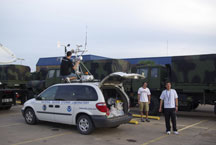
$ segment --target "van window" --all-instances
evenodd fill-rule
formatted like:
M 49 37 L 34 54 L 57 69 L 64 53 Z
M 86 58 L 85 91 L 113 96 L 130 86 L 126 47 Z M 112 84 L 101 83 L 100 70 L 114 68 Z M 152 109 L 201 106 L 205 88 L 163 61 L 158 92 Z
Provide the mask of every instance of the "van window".
M 59 88 L 57 92 L 55 100 L 56 98 L 56 100 L 71 101 L 76 101 L 74 100 L 83 101 L 96 101 L 98 98 L 97 94 L 94 88 L 90 87 L 91 86 L 72 85 L 70 86 L 59 86 Z
M 158 68 L 152 68 L 151 71 L 151 77 L 156 78 L 158 77 Z
M 55 86 L 55 87 L 48 88 L 48 89 L 43 92 L 42 92 L 40 96 L 42 100 L 54 100 L 56 93 L 56 92 L 58 88 L 58 87 Z
M 137 68 L 137 73 L 143 75 L 145 77 L 149 76 L 148 75 L 148 68 L 139 68 L 138 70 Z
M 89 86 L 77 86 L 77 95 L 76 93 L 77 100 L 84 101 L 96 101 L 98 98 L 97 94 L 94 88 Z
M 76 88 L 72 86 L 58 86 L 58 89 L 56 95 L 55 100 L 70 101 L 75 101 L 76 99 L 76 95 L 75 97 L 76 93 Z

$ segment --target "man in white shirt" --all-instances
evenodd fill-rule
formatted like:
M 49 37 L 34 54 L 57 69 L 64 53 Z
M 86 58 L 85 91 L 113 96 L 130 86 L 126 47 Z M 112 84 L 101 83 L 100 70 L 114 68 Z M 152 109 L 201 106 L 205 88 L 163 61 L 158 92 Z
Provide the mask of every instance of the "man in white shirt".
M 144 122 L 143 115 L 143 111 L 145 111 L 146 115 L 146 121 L 149 122 L 151 121 L 148 119 L 148 117 L 149 107 L 151 95 L 149 88 L 147 88 L 147 82 L 144 82 L 142 88 L 141 86 L 138 90 L 138 101 L 140 109 L 141 115 L 141 121 Z
M 170 128 L 170 118 L 172 122 L 172 126 L 173 128 L 174 134 L 178 134 L 178 133 L 176 125 L 176 113 L 178 110 L 178 97 L 177 93 L 175 89 L 171 89 L 171 84 L 170 82 L 166 82 L 166 90 L 163 91 L 160 97 L 161 101 L 160 99 L 160 105 L 159 112 L 163 111 L 162 110 L 162 105 L 164 101 L 164 111 L 166 127 L 166 133 L 169 135 L 171 133 L 170 130 L 171 126 Z

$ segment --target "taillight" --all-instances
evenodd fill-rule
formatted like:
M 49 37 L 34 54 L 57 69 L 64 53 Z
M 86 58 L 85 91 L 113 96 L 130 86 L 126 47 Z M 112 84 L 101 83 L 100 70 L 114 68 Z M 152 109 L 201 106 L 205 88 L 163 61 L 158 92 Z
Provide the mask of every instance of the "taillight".
M 109 116 L 110 114 L 109 108 L 107 108 L 106 115 Z
M 106 103 L 102 102 L 101 103 L 97 103 L 96 106 L 97 109 L 101 112 L 103 112 L 107 114 L 108 116 L 109 114 L 109 110 L 106 105 Z
M 20 96 L 16 91 L 15 96 L 16 94 L 16 98 L 19 98 Z

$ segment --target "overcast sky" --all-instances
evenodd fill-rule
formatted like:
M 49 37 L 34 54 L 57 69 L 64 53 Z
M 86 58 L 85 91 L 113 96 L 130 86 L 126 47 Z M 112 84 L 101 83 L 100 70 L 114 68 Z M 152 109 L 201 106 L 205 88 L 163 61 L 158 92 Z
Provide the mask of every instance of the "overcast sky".
M 57 40 L 64 44 L 70 43 L 73 49 L 76 44 L 84 44 L 85 38 L 86 24 L 88 27 L 88 54 L 92 54 L 97 55 L 114 58 L 124 58 L 145 57 L 201 54 L 216 53 L 216 0 L 0 0 L 0 43 L 11 50 L 17 57 L 26 59 L 23 64 L 31 66 L 32 70 L 35 70 L 35 65 L 40 57 L 49 57 L 60 56 L 64 54 L 63 48 L 57 48 Z M 168 53 L 167 50 L 167 39 L 168 41 Z

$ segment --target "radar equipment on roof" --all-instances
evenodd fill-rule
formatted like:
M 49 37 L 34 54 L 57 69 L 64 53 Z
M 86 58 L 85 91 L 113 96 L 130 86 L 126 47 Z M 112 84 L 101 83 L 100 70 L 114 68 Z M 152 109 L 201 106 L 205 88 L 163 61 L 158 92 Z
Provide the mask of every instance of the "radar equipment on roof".
M 7 64 L 15 62 L 18 60 L 22 61 L 21 62 L 25 59 L 21 58 L 17 58 L 13 52 L 11 50 L 4 46 L 0 43 L 0 52 L 3 52 L 0 54 L 4 54 L 0 57 L 3 58 L 7 58 L 7 60 L 0 60 L 0 64 Z
M 80 49 L 83 46 L 81 45 L 76 45 L 77 48 L 75 49 L 71 49 L 71 52 L 75 54 L 75 58 L 73 60 L 74 64 L 75 63 L 78 61 L 80 61 L 80 63 L 75 71 L 75 72 L 77 76 L 80 81 L 92 81 L 94 80 L 94 76 L 92 75 L 88 69 L 84 64 L 82 61 L 83 59 L 83 54 L 87 52 L 87 26 L 86 28 L 86 33 L 85 42 L 85 46 L 84 50 Z M 59 41 L 57 45 L 58 47 L 63 46 L 64 46 L 65 50 L 65 53 L 67 53 L 67 49 L 70 45 L 71 44 L 65 45 L 61 45 Z

